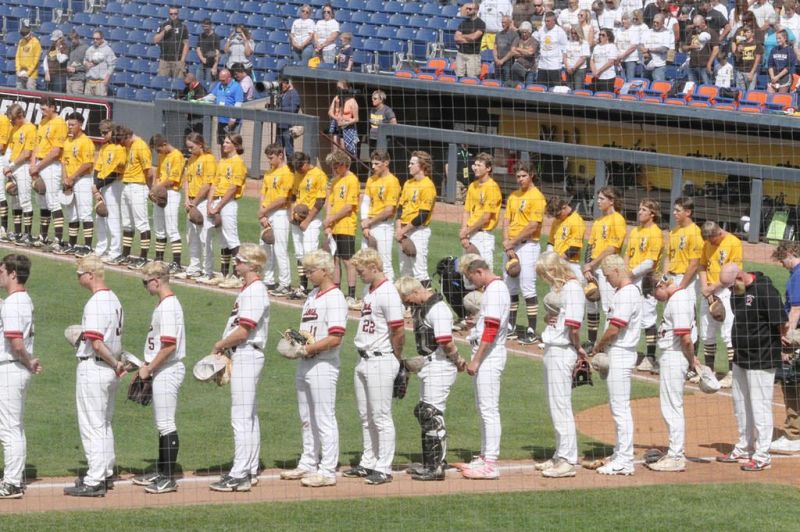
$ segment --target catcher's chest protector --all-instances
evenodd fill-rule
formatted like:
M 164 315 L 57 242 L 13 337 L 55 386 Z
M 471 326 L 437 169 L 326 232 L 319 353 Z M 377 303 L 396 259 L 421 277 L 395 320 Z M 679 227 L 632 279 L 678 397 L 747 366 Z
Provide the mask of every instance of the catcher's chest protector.
M 426 318 L 433 306 L 443 300 L 442 296 L 435 292 L 424 304 L 415 306 L 413 310 L 413 319 L 414 323 L 416 347 L 419 355 L 424 356 L 433 354 L 438 348 L 435 338 L 433 327 L 427 322 Z

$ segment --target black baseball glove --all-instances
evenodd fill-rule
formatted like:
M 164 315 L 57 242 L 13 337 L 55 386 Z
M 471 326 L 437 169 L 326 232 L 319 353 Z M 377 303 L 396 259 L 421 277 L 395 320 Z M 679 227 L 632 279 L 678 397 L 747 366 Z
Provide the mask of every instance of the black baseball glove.
M 403 399 L 405 396 L 407 391 L 409 379 L 409 374 L 404 365 L 401 365 L 395 378 L 393 385 L 393 398 L 399 399 Z
M 153 380 L 152 376 L 146 379 L 141 379 L 137 373 L 132 380 L 128 390 L 128 399 L 145 407 L 151 403 L 153 394 L 152 385 Z
M 584 385 L 588 385 L 593 386 L 591 374 L 591 366 L 585 358 L 578 358 L 572 375 L 572 388 Z

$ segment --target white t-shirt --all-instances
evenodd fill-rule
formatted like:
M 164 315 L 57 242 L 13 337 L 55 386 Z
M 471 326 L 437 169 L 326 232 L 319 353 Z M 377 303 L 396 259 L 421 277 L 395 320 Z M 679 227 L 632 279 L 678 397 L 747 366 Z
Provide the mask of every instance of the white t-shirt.
M 548 324 L 542 333 L 542 338 L 545 344 L 557 346 L 569 346 L 571 342 L 569 337 L 570 329 L 580 329 L 584 314 L 585 306 L 585 295 L 581 284 L 576 280 L 569 280 L 561 289 L 562 306 L 557 319 L 554 325 Z
M 567 8 L 562 10 L 558 15 L 557 20 L 557 25 L 562 28 L 566 25 L 575 26 L 579 24 L 578 14 L 581 8 L 577 8 L 573 11 Z M 545 29 L 544 24 L 539 30 Z
M 435 340 L 439 346 L 435 353 L 436 358 L 442 358 L 447 356 L 441 346 L 449 343 L 453 340 L 452 333 L 453 318 L 451 309 L 444 301 L 440 301 L 432 306 L 423 320 L 425 324 L 433 329 Z
M 595 46 L 592 56 L 596 68 L 599 69 L 603 67 L 607 62 L 615 60 L 618 55 L 617 45 L 611 43 L 606 44 L 599 44 Z M 608 68 L 599 74 L 598 79 L 606 80 L 607 79 L 612 79 L 616 77 L 616 70 L 613 65 Z
M 714 10 L 716 10 L 725 17 L 726 21 L 727 19 L 728 21 L 729 15 L 727 7 L 721 4 L 718 4 L 713 7 Z
M 643 4 L 642 0 L 621 0 L 619 3 L 618 8 L 621 14 L 626 14 L 632 15 L 634 10 L 639 10 L 643 9 Z
M 390 340 L 390 330 L 404 325 L 404 308 L 400 297 L 394 285 L 387 280 L 383 280 L 377 287 L 368 289 L 364 296 L 360 319 L 354 342 L 357 349 L 370 353 L 379 352 L 385 355 L 394 352 Z
M 584 41 L 569 41 L 567 45 L 566 52 L 567 59 L 566 64 L 566 68 L 573 68 L 580 58 L 583 57 L 587 58 L 580 68 L 588 68 L 588 58 L 591 54 L 588 42 Z
M 609 323 L 619 328 L 620 332 L 611 346 L 628 349 L 636 349 L 641 335 L 640 330 L 643 298 L 636 284 L 628 284 L 615 292 L 608 315 Z
M 796 39 L 800 38 L 800 16 L 796 13 L 790 18 L 784 18 L 782 15 L 779 22 L 781 29 L 785 29 L 790 30 Z
M 319 288 L 314 288 L 309 294 L 303 306 L 300 327 L 300 331 L 306 331 L 312 334 L 317 342 L 331 335 L 344 335 L 346 331 L 346 324 L 348 308 L 344 295 L 339 288 L 334 287 L 321 292 Z M 341 349 L 341 343 L 339 346 L 319 353 L 315 358 L 338 359 Z
M 504 15 L 511 16 L 513 8 L 512 4 L 510 0 L 484 0 L 480 2 L 479 13 L 479 18 L 485 23 L 487 32 L 496 33 L 502 30 L 501 20 Z
M 167 361 L 182 360 L 185 356 L 185 346 L 186 342 L 183 309 L 176 296 L 172 295 L 161 300 L 152 315 L 151 322 L 144 348 L 144 361 L 150 364 L 164 346 L 173 344 L 177 347 Z
M 94 339 L 102 340 L 112 355 L 117 356 L 122 353 L 122 334 L 124 323 L 124 313 L 120 302 L 116 295 L 109 289 L 103 289 L 94 293 L 84 306 L 82 321 L 83 339 L 78 348 L 76 354 L 78 358 L 98 357 L 91 344 Z
M 302 18 L 298 18 L 292 23 L 291 30 L 291 35 L 297 42 L 302 43 L 309 37 L 309 35 L 315 31 L 315 22 L 309 18 L 304 19 Z
M 665 29 L 661 31 L 655 31 L 651 29 L 645 32 L 642 37 L 642 44 L 650 51 L 651 59 L 646 66 L 649 70 L 667 65 L 666 64 L 667 51 L 673 50 L 675 45 L 674 36 L 672 32 Z M 667 50 L 661 52 L 654 52 L 653 48 L 665 47 Z
M 760 4 L 757 2 L 751 5 L 750 10 L 754 15 L 756 19 L 756 23 L 759 28 L 765 25 L 766 19 L 770 14 L 774 14 L 775 11 L 772 5 L 768 0 L 762 4 Z
M 478 342 L 473 344 L 473 354 L 477 351 L 480 341 L 483 336 L 486 322 L 495 323 L 498 325 L 498 332 L 492 347 L 494 349 L 499 347 L 505 349 L 506 340 L 510 309 L 510 296 L 507 285 L 499 278 L 492 281 L 485 287 L 475 328 L 475 332 L 477 336 Z
M 16 360 L 12 353 L 11 341 L 16 338 L 21 338 L 28 354 L 33 356 L 34 338 L 34 330 L 33 317 L 34 309 L 32 301 L 27 292 L 23 290 L 9 295 L 4 302 L 0 303 L 0 330 L 3 336 L 3 351 L 0 355 L 0 361 Z
M 600 16 L 596 17 L 598 28 L 608 28 L 613 29 L 616 27 L 620 26 L 622 13 L 620 9 L 611 10 L 609 9 L 604 9 Z M 616 30 L 615 33 L 615 41 L 616 39 Z
M 690 333 L 693 344 L 697 339 L 697 330 L 695 324 L 695 301 L 686 289 L 681 289 L 674 293 L 666 303 L 664 307 L 663 315 L 658 334 L 658 347 L 663 350 L 682 351 L 680 336 Z
M 243 288 L 238 295 L 226 325 L 223 337 L 230 335 L 240 324 L 248 329 L 249 333 L 244 343 L 250 344 L 259 349 L 263 349 L 267 342 L 270 304 L 268 295 L 265 285 L 260 280 L 256 280 Z
M 715 80 L 715 86 L 722 88 L 730 88 L 733 78 L 733 65 L 730 63 L 726 63 L 726 64 L 718 68 L 716 73 Z
M 624 62 L 639 62 L 639 57 L 638 46 L 641 42 L 643 31 L 647 30 L 646 26 L 642 24 L 630 26 L 628 29 L 619 29 L 615 31 L 615 43 L 619 52 L 618 56 L 620 56 L 632 46 L 636 46 L 633 52 L 624 59 Z
M 314 31 L 316 40 L 321 43 L 326 41 L 332 33 L 340 31 L 338 22 L 333 19 L 328 20 L 320 20 L 316 22 Z M 335 41 L 322 49 L 326 51 L 333 50 L 336 45 Z
M 536 33 L 534 37 L 539 42 L 539 55 L 540 53 L 538 68 L 541 70 L 561 70 L 563 62 L 563 54 L 566 49 L 568 41 L 566 34 L 562 28 L 554 25 L 553 29 L 549 30 L 543 25 Z

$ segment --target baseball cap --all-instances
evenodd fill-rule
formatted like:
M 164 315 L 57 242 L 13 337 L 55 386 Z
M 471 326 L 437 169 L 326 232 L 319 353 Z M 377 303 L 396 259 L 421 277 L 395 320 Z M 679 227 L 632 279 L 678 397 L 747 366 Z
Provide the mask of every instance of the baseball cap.
M 521 23 L 519 30 L 521 32 L 527 32 L 532 33 L 532 25 L 528 22 L 526 21 Z
M 64 37 L 64 34 L 62 30 L 56 29 L 51 33 L 50 38 L 51 42 L 54 42 Z
M 31 32 L 31 27 L 26 24 L 24 24 L 20 27 L 19 32 L 22 36 L 26 36 L 30 34 Z

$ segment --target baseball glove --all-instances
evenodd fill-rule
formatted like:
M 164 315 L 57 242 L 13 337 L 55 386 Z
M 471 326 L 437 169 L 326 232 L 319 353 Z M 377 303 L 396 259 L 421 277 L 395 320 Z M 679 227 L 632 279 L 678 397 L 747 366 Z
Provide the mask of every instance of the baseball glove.
M 546 314 L 553 315 L 559 315 L 562 305 L 562 297 L 561 293 L 552 290 L 546 294 L 543 299 L 543 303 Z
M 160 208 L 166 207 L 167 203 L 167 189 L 162 183 L 157 183 L 151 188 L 148 196 L 150 200 Z
M 406 237 L 401 240 L 400 245 L 400 249 L 402 253 L 408 257 L 412 258 L 416 258 L 417 252 L 416 247 L 413 241 L 410 238 Z
M 726 311 L 724 306 L 721 300 L 713 294 L 707 298 L 707 300 L 709 307 L 709 314 L 715 321 L 720 322 L 724 322 L 726 315 Z
M 509 276 L 515 278 L 520 276 L 521 270 L 521 265 L 516 253 L 511 250 L 508 254 L 509 259 L 506 263 L 505 268 L 506 272 Z
M 230 380 L 230 375 L 232 363 L 230 358 L 224 354 L 212 353 L 196 363 L 193 369 L 193 374 L 196 379 L 203 382 L 215 382 L 220 386 L 227 384 Z
M 425 365 L 427 361 L 426 357 L 420 356 L 416 356 L 404 360 L 404 365 L 407 371 L 414 373 L 418 373 Z
M 652 464 L 657 462 L 665 455 L 660 449 L 654 448 L 650 448 L 644 453 L 643 457 L 645 464 Z
M 15 180 L 12 178 L 7 181 L 5 185 L 7 195 L 15 196 L 18 195 L 18 188 Z
M 275 242 L 275 236 L 274 231 L 271 225 L 269 225 L 262 230 L 260 236 L 261 241 L 265 244 L 269 245 L 273 245 Z
M 393 385 L 393 398 L 399 399 L 403 399 L 405 397 L 407 390 L 410 376 L 404 365 L 401 365 L 395 378 Z
M 591 366 L 600 376 L 603 380 L 607 380 L 609 369 L 609 358 L 607 354 L 603 352 L 597 352 L 591 359 Z
M 572 373 L 572 388 L 584 385 L 588 385 L 593 386 L 591 374 L 591 368 L 588 362 L 585 358 L 578 358 Z
M 609 462 L 609 458 L 596 459 L 590 458 L 584 458 L 581 462 L 581 466 L 586 469 L 590 470 L 594 470 L 598 469 L 604 465 Z
M 478 249 L 474 244 L 470 242 L 464 249 L 464 253 L 467 254 L 473 254 L 480 255 L 480 251 Z
M 64 334 L 66 340 L 73 348 L 77 349 L 79 344 L 83 339 L 83 331 L 81 325 L 70 325 L 65 329 Z
M 464 297 L 463 302 L 464 308 L 467 315 L 472 316 L 476 315 L 479 313 L 482 301 L 482 292 L 475 290 L 470 292 Z
M 293 223 L 298 224 L 302 223 L 309 215 L 309 208 L 304 204 L 298 204 L 293 207 L 292 212 L 292 217 Z
M 152 400 L 153 394 L 152 384 L 153 380 L 152 376 L 146 379 L 141 379 L 137 373 L 131 381 L 128 391 L 128 400 L 130 400 L 141 405 L 146 406 L 150 404 Z
M 97 201 L 95 205 L 95 212 L 98 216 L 103 218 L 107 217 L 109 213 L 108 210 L 106 203 L 103 201 Z
M 202 214 L 196 206 L 191 206 L 187 214 L 187 217 L 190 222 L 195 225 L 202 225 L 204 220 Z
M 35 192 L 40 195 L 44 195 L 46 192 L 46 185 L 43 179 L 41 177 L 33 179 L 32 183 L 32 187 Z
M 133 354 L 129 352 L 124 351 L 121 358 L 125 372 L 130 372 L 137 371 L 145 364 L 138 357 Z
M 716 393 L 720 390 L 721 386 L 712 369 L 707 366 L 700 366 L 698 387 L 703 393 L 710 394 Z
M 277 351 L 286 358 L 291 359 L 303 358 L 307 356 L 306 351 L 306 346 L 314 343 L 315 339 L 308 331 L 297 331 L 293 329 L 287 329 L 282 335 L 277 346 Z
M 584 288 L 585 298 L 590 302 L 595 302 L 600 301 L 601 295 L 599 287 L 597 283 L 591 280 Z

